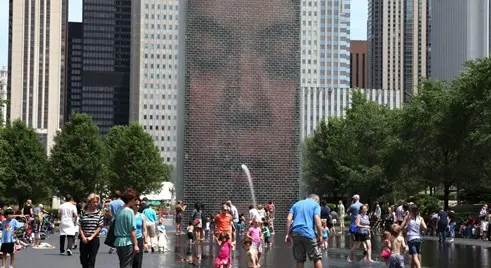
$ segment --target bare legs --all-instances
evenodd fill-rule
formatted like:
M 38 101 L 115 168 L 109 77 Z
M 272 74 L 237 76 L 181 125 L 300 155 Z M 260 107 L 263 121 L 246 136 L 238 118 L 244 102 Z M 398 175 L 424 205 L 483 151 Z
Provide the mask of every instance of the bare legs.
M 359 248 L 361 244 L 361 242 L 357 241 L 355 242 L 354 242 L 353 246 L 350 251 L 349 254 L 347 261 L 348 259 L 348 261 L 352 261 L 354 258 L 354 254 L 355 250 Z
M 421 268 L 421 255 L 417 254 L 413 254 L 411 257 L 412 261 L 411 262 L 411 268 Z

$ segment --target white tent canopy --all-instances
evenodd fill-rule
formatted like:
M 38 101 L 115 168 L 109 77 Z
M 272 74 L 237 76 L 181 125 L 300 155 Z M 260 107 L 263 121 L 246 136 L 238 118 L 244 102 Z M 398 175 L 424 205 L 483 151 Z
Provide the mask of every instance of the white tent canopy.
M 160 191 L 156 191 L 151 193 L 147 195 L 142 195 L 141 198 L 142 198 L 146 197 L 148 200 L 153 201 L 170 201 L 173 197 L 173 193 L 172 195 L 171 189 L 175 189 L 173 183 L 169 182 L 164 182 Z

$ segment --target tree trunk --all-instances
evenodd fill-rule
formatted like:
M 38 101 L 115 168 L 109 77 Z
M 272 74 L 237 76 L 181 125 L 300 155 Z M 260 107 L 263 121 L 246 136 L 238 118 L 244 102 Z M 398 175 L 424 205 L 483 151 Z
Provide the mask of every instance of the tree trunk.
M 448 184 L 445 184 L 444 187 L 444 210 L 448 210 L 449 205 L 449 201 L 450 187 Z

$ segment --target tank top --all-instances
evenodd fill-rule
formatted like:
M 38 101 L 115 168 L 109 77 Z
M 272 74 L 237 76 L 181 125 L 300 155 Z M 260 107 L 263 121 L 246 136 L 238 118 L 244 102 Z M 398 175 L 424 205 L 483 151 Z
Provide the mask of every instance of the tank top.
M 363 226 L 370 226 L 370 221 L 368 216 L 366 215 L 362 216 L 364 215 L 359 214 L 358 217 L 360 220 L 360 225 Z M 369 232 L 370 231 L 366 228 L 358 228 L 358 233 L 364 234 L 368 234 Z
M 420 217 L 418 215 L 415 220 L 410 218 L 407 225 L 407 240 L 410 241 L 417 239 L 421 239 L 420 229 L 421 221 Z
M 143 220 L 142 215 L 143 214 L 139 213 L 135 216 L 136 228 L 136 237 L 137 239 L 142 238 L 143 234 L 142 235 L 143 225 Z

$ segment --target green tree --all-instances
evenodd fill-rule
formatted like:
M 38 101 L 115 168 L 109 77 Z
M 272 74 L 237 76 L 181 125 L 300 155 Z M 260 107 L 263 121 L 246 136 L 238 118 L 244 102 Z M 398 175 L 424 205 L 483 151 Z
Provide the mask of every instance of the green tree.
M 131 187 L 141 193 L 149 193 L 160 189 L 163 182 L 169 180 L 172 167 L 165 164 L 161 161 L 160 153 L 154 144 L 152 137 L 138 124 L 134 122 L 126 126 L 114 126 L 105 137 L 105 144 L 107 149 L 110 173 L 109 185 L 109 189 L 114 189 L 122 190 L 127 187 Z
M 368 100 L 364 94 L 355 90 L 352 94 L 352 107 L 346 111 L 346 118 L 329 118 L 329 123 L 320 122 L 313 136 L 306 138 L 303 162 L 303 174 L 306 181 L 313 188 L 326 194 L 332 195 L 336 197 L 351 193 L 360 193 L 366 201 L 373 201 L 382 196 L 392 193 L 393 189 L 390 180 L 385 171 L 385 162 L 389 153 L 388 149 L 395 142 L 394 123 L 399 116 L 399 112 L 390 110 L 383 106 Z
M 11 124 L 7 124 L 0 132 L 2 143 L 1 145 L 5 151 L 1 153 L 4 159 L 3 169 L 4 175 L 1 177 L 4 195 L 8 200 L 6 201 L 16 202 L 21 206 L 26 199 L 41 200 L 49 197 L 52 183 L 47 174 L 47 156 L 44 148 L 39 141 L 35 130 L 27 126 L 18 119 Z
M 99 136 L 99 132 L 97 127 L 92 121 L 91 117 L 86 114 L 74 114 L 71 121 L 66 123 L 54 138 L 55 144 L 52 148 L 49 160 L 49 173 L 52 179 L 56 181 L 55 187 L 60 195 L 70 194 L 75 198 L 82 200 L 90 193 L 99 191 L 103 188 L 106 162 L 105 148 L 103 143 Z

